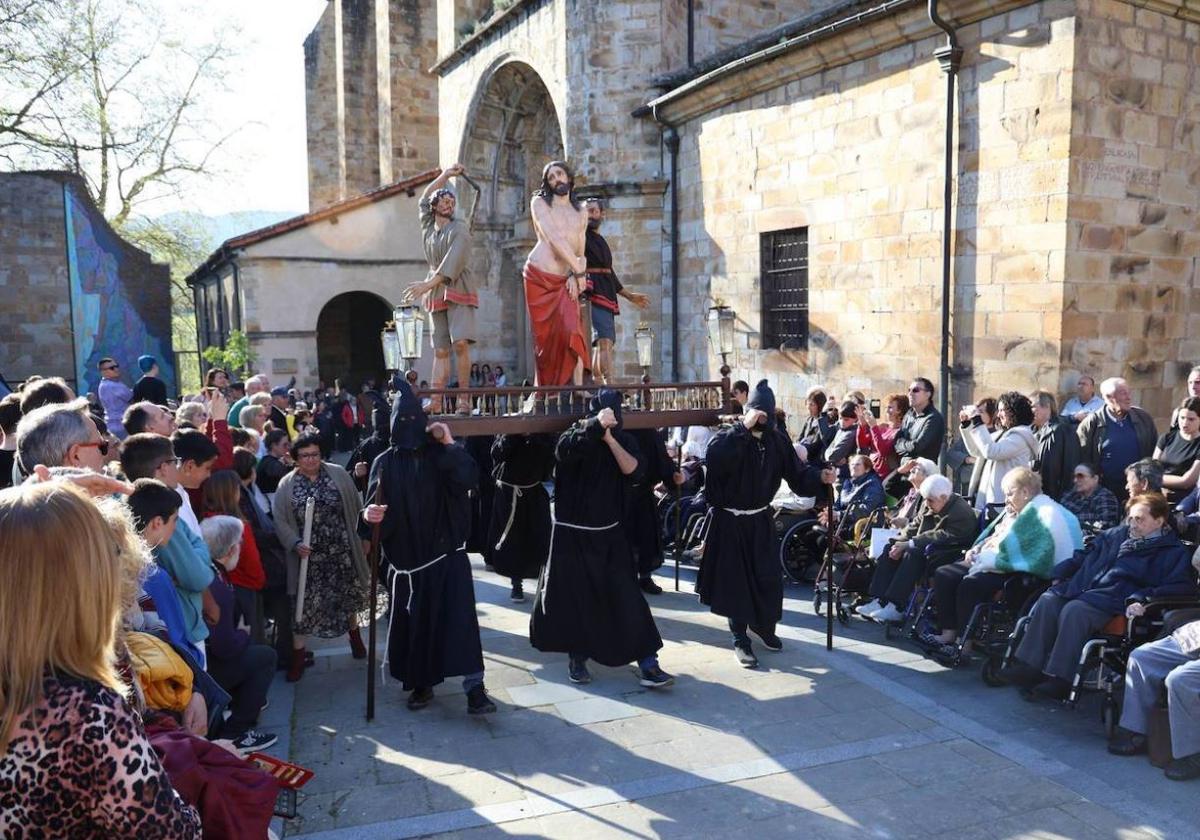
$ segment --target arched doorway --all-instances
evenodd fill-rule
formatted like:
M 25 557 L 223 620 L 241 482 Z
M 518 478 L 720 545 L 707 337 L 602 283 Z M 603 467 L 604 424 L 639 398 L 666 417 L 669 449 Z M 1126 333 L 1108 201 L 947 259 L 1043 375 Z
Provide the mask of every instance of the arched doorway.
M 371 379 L 381 384 L 386 376 L 380 338 L 381 329 L 392 317 L 391 305 L 376 295 L 368 292 L 355 291 L 336 295 L 322 309 L 317 320 L 317 341 L 319 378 L 331 387 L 336 379 L 340 379 L 344 387 L 355 390 L 364 380 Z
M 509 62 L 496 69 L 484 80 L 469 117 L 460 159 L 469 172 L 474 173 L 482 188 L 475 219 L 476 242 L 473 255 L 477 277 L 487 278 L 487 285 L 496 291 L 494 315 L 501 346 L 475 349 L 472 358 L 504 364 L 508 370 L 533 378 L 532 344 L 519 270 L 535 241 L 528 217 L 530 196 L 540 184 L 541 169 L 548 160 L 564 158 L 563 134 L 551 95 L 536 71 L 523 62 Z

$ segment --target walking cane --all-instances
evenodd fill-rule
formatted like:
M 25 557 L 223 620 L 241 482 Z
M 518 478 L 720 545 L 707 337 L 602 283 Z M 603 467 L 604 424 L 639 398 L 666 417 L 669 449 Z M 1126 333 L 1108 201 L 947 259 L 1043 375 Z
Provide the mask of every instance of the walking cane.
M 681 544 L 681 484 L 674 484 L 675 500 L 675 537 L 674 552 L 675 592 L 679 591 L 680 558 Z M 682 474 L 681 462 L 682 456 L 682 442 L 677 447 L 676 473 Z
M 375 694 L 375 675 L 377 632 L 376 614 L 378 598 L 378 573 L 381 547 L 380 542 L 381 521 L 372 524 L 369 555 L 370 573 L 370 582 L 369 601 L 370 605 L 368 639 L 366 720 L 371 723 L 374 716 Z M 383 493 L 384 474 L 381 468 L 375 493 L 370 504 L 384 504 Z
M 825 564 L 827 575 L 827 609 L 826 646 L 828 651 L 832 651 L 833 647 L 834 615 L 834 594 L 835 572 L 833 559 L 835 527 L 833 518 L 834 496 L 834 487 L 831 483 L 829 487 L 827 506 L 827 518 L 829 533 L 827 543 Z

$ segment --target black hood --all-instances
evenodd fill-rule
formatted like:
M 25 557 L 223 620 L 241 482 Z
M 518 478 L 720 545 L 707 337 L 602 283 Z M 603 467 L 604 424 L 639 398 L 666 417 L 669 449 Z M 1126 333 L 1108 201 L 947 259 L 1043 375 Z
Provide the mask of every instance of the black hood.
M 765 426 L 769 429 L 774 429 L 776 425 L 776 405 L 775 396 L 766 379 L 761 379 L 750 393 L 746 404 L 746 408 L 753 408 L 765 412 L 766 416 Z
M 609 388 L 602 388 L 589 402 L 588 417 L 595 417 L 605 408 L 611 408 L 616 416 L 618 429 L 622 427 L 622 396 L 620 392 Z
M 414 450 L 423 446 L 427 439 L 426 431 L 428 420 L 419 400 L 406 382 L 401 381 L 393 401 L 390 420 L 391 437 L 390 441 L 392 446 L 399 449 Z
M 371 421 L 375 436 L 382 438 L 386 438 L 386 432 L 388 429 L 390 421 L 390 411 L 386 401 L 375 392 L 371 392 L 372 398 Z

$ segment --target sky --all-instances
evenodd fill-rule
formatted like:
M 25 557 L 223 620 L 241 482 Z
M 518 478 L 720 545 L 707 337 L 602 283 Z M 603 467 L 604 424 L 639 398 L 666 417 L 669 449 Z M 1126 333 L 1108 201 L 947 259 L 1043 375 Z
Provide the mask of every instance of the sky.
M 207 0 L 204 13 L 227 20 L 239 28 L 241 57 L 228 80 L 228 90 L 212 96 L 213 109 L 224 126 L 245 126 L 230 142 L 217 164 L 222 174 L 189 186 L 183 197 L 154 203 L 154 215 L 185 209 L 209 215 L 252 210 L 304 212 L 308 209 L 303 41 L 319 20 L 328 0 Z M 172 0 L 158 0 L 166 18 L 186 29 L 187 21 Z

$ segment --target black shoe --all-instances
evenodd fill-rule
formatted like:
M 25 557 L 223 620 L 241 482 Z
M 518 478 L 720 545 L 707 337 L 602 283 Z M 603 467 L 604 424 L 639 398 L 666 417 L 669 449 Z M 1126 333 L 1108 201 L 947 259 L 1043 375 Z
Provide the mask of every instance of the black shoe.
M 496 712 L 497 708 L 494 702 L 489 698 L 483 685 L 479 684 L 470 689 L 467 695 L 467 703 L 468 713 L 472 715 L 488 714 Z
M 660 586 L 655 583 L 652 578 L 640 578 L 639 583 L 640 587 L 644 593 L 652 595 L 662 594 L 663 590 Z
M 1044 675 L 1037 669 L 1027 665 L 1019 660 L 1014 659 L 1011 663 L 1000 671 L 999 676 L 1009 684 L 1021 688 L 1031 688 L 1045 679 Z
M 749 642 L 742 643 L 735 643 L 734 648 L 737 659 L 741 666 L 748 669 L 757 668 L 759 663 L 755 655 Z
M 655 666 L 649 669 L 645 668 L 639 669 L 639 682 L 643 687 L 652 688 L 662 688 L 671 686 L 674 682 L 674 677 L 668 674 L 659 667 Z
M 244 754 L 259 751 L 273 746 L 278 740 L 276 735 L 251 729 L 231 740 L 235 747 Z
M 759 637 L 763 645 L 767 650 L 775 652 L 781 651 L 783 647 L 782 641 L 775 633 L 763 631 L 752 627 L 749 629 Z
M 525 597 L 522 584 L 520 582 L 513 584 L 510 595 L 510 601 L 517 603 L 525 602 Z
M 1060 678 L 1051 677 L 1032 686 L 1020 690 L 1021 697 L 1029 702 L 1036 702 L 1040 700 L 1064 701 L 1070 695 L 1071 683 Z
M 586 684 L 591 682 L 592 678 L 587 668 L 585 659 L 578 659 L 570 658 L 568 674 L 571 682 L 577 684 Z
M 430 703 L 434 695 L 433 689 L 428 687 L 423 688 L 416 688 L 411 692 L 407 701 L 407 708 L 412 711 L 423 709 Z
M 1180 759 L 1173 759 L 1164 770 L 1164 775 L 1169 779 L 1176 781 L 1189 781 L 1200 777 L 1200 753 Z
M 1119 728 L 1109 742 L 1107 748 L 1109 753 L 1120 756 L 1132 756 L 1147 753 L 1147 740 L 1144 735 Z

